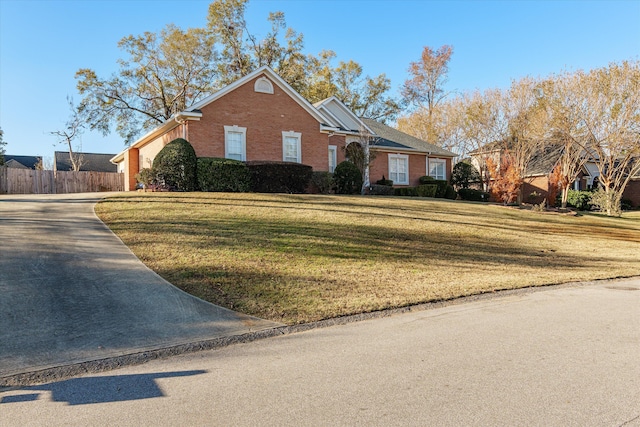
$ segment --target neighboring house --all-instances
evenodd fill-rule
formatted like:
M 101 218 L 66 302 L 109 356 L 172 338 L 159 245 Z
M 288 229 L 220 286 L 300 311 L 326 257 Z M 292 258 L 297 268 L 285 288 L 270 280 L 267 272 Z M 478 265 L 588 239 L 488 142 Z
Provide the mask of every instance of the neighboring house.
M 550 189 L 550 176 L 560 159 L 563 149 L 562 145 L 549 144 L 532 158 L 528 165 L 522 188 L 523 202 L 539 203 L 547 197 Z M 595 163 L 588 161 L 583 166 L 573 184 L 571 189 L 578 190 L 592 190 L 597 186 L 599 171 Z M 624 199 L 629 199 L 634 206 L 640 206 L 640 176 L 633 178 L 626 187 L 623 196 Z M 498 161 L 500 150 L 485 150 L 481 152 L 485 156 L 491 157 Z M 478 167 L 478 151 L 471 152 L 473 166 Z
M 4 155 L 4 166 L 11 168 L 26 169 L 31 169 L 36 170 L 42 163 L 42 156 L 32 156 L 10 155 Z
M 114 154 L 94 153 L 86 153 L 78 152 L 73 155 L 80 159 L 80 171 L 107 172 L 118 172 L 117 167 L 110 161 L 114 156 Z M 54 164 L 53 169 L 56 171 L 72 171 L 73 167 L 70 158 L 69 152 L 61 151 L 54 151 Z
M 157 153 L 173 139 L 183 138 L 190 142 L 198 157 L 214 157 L 235 159 L 243 161 L 258 160 L 294 162 L 310 165 L 316 171 L 333 171 L 336 165 L 345 159 L 345 149 L 348 144 L 361 140 L 361 135 L 371 135 L 371 149 L 377 153 L 371 167 L 371 182 L 384 177 L 394 180 L 394 185 L 417 185 L 419 177 L 433 172 L 436 178 L 449 179 L 451 171 L 451 160 L 455 154 L 373 121 L 359 118 L 336 98 L 332 97 L 312 105 L 299 94 L 269 67 L 262 67 L 204 99 L 187 110 L 177 114 L 139 139 L 111 160 L 125 176 L 125 190 L 134 190 L 136 185 L 135 175 L 143 168 L 150 168 Z

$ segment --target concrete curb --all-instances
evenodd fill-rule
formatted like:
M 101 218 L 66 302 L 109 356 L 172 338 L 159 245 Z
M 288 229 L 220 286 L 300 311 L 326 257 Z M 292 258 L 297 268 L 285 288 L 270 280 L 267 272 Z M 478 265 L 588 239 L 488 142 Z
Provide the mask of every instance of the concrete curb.
M 235 344 L 241 344 L 278 336 L 294 334 L 317 329 L 392 316 L 410 312 L 425 311 L 450 306 L 495 299 L 518 295 L 523 295 L 550 290 L 566 288 L 573 288 L 605 284 L 623 280 L 640 280 L 640 276 L 631 276 L 580 282 L 574 282 L 496 291 L 403 307 L 339 317 L 297 325 L 277 327 L 249 333 L 195 342 L 125 355 L 103 359 L 56 367 L 35 371 L 0 377 L 0 392 L 4 388 L 25 386 L 59 381 L 77 376 L 108 371 L 127 366 L 143 364 L 153 360 L 171 357 L 177 355 L 221 348 Z

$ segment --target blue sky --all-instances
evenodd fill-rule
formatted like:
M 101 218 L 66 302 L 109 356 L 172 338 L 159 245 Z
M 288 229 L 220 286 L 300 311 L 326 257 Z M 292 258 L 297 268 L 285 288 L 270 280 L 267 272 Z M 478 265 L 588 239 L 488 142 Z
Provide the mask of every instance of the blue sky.
M 640 59 L 640 0 L 610 1 L 430 1 L 299 0 L 278 1 L 253 0 L 249 5 L 246 16 L 249 28 L 260 36 L 268 31 L 267 14 L 271 11 L 283 10 L 289 26 L 305 35 L 305 51 L 316 54 L 323 49 L 335 50 L 338 60 L 356 60 L 371 77 L 384 72 L 391 80 L 395 96 L 406 77 L 409 63 L 418 59 L 424 45 L 436 48 L 444 44 L 454 45 L 454 53 L 450 66 L 448 90 L 462 92 L 475 89 L 506 88 L 512 80 L 527 76 L 544 76 L 566 70 L 589 69 L 628 59 Z M 69 115 L 66 97 L 71 95 L 77 103 L 81 97 L 76 93 L 74 74 L 79 68 L 91 68 L 104 78 L 117 71 L 117 59 L 122 57 L 116 43 L 126 35 L 158 31 L 170 22 L 184 28 L 205 26 L 209 0 L 46 0 L 0 0 L 0 123 L 7 146 L 7 154 L 53 156 L 53 150 L 64 150 L 48 132 L 62 128 Z M 106 138 L 97 133 L 85 133 L 79 141 L 84 152 L 117 153 L 125 147 L 115 132 Z

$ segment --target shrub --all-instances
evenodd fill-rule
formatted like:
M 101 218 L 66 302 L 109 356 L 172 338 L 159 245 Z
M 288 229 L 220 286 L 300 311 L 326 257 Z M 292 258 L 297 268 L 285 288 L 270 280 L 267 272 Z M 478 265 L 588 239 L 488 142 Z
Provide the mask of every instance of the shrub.
M 250 172 L 251 180 L 251 190 L 255 192 L 268 193 L 304 193 L 309 185 L 312 175 L 312 167 L 310 166 L 297 163 L 285 162 L 251 161 L 246 163 Z
M 328 194 L 331 192 L 333 184 L 333 176 L 330 172 L 322 171 L 312 171 L 311 183 L 316 193 L 324 194 Z
M 480 201 L 487 202 L 489 199 L 489 194 L 478 190 L 465 188 L 462 188 L 457 191 L 462 200 L 473 201 Z
M 201 191 L 214 192 L 246 192 L 250 191 L 251 185 L 251 177 L 247 165 L 243 162 L 231 159 L 217 158 L 197 158 L 197 178 L 198 186 Z
M 334 171 L 333 179 L 337 194 L 356 194 L 360 193 L 362 186 L 362 176 L 360 171 L 354 163 L 347 161 L 343 161 L 337 165 Z
M 182 138 L 178 138 L 170 142 L 158 153 L 153 162 L 152 170 L 157 179 L 158 184 L 178 191 L 194 191 L 197 186 L 196 178 L 197 160 L 195 152 L 190 143 Z
M 622 210 L 632 210 L 634 207 L 633 201 L 632 200 L 627 198 L 623 198 L 621 201 L 621 206 Z
M 395 188 L 394 191 L 394 195 L 399 196 L 417 197 L 418 196 L 418 192 L 416 187 L 401 187 L 399 188 Z
M 376 181 L 377 186 L 378 185 L 387 186 L 393 186 L 393 181 L 391 180 L 385 179 L 384 175 L 383 175 L 381 180 Z
M 416 187 L 416 191 L 418 196 L 423 197 L 435 197 L 436 192 L 438 187 L 434 184 L 423 184 Z
M 445 188 L 444 198 L 448 199 L 453 200 L 457 199 L 457 193 L 452 185 L 447 185 Z
M 386 196 L 395 194 L 394 188 L 392 186 L 386 185 L 376 184 L 374 184 L 369 187 L 369 194 L 372 195 L 381 195 Z
M 419 178 L 419 183 L 422 184 L 430 184 L 434 183 L 435 180 L 436 179 L 430 176 L 422 176 L 420 177 Z
M 567 205 L 575 208 L 579 210 L 590 210 L 592 206 L 591 199 L 593 195 L 593 192 L 588 191 L 568 190 L 567 201 Z
M 435 197 L 439 198 L 443 198 L 447 197 L 447 194 L 451 195 L 451 191 L 453 188 L 447 193 L 447 188 L 450 184 L 445 180 L 436 180 L 435 178 L 428 176 L 423 176 L 419 178 L 420 185 L 434 184 L 438 186 L 436 192 Z
M 148 168 L 142 168 L 139 173 L 135 175 L 135 178 L 138 183 L 141 184 L 142 188 L 146 189 L 152 187 L 156 181 L 156 177 L 152 169 Z
M 458 162 L 453 168 L 451 178 L 451 184 L 456 188 L 469 188 L 470 184 L 480 181 L 480 175 L 478 171 L 472 164 L 464 162 Z

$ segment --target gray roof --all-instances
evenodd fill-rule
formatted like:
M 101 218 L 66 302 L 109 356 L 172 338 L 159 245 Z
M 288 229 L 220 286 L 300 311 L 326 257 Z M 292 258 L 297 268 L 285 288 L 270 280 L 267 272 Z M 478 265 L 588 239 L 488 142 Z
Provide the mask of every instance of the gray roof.
M 527 165 L 526 176 L 534 176 L 547 175 L 552 172 L 564 150 L 564 146 L 561 144 L 549 144 L 539 151 L 535 153 Z
M 41 156 L 32 156 L 14 155 L 10 155 L 4 154 L 4 160 L 5 164 L 9 167 L 18 168 L 35 169 L 37 164 L 41 162 L 42 158 Z
M 456 157 L 456 154 L 447 150 L 400 131 L 371 119 L 360 118 L 379 138 L 373 145 L 383 147 L 413 150 L 421 152 L 426 152 L 436 156 L 449 157 Z
M 110 162 L 110 159 L 114 157 L 116 154 L 93 153 L 80 153 L 73 153 L 82 156 L 80 171 L 109 172 L 117 172 L 117 165 Z M 71 171 L 73 168 L 70 159 L 69 152 L 54 151 L 54 169 L 58 171 Z

